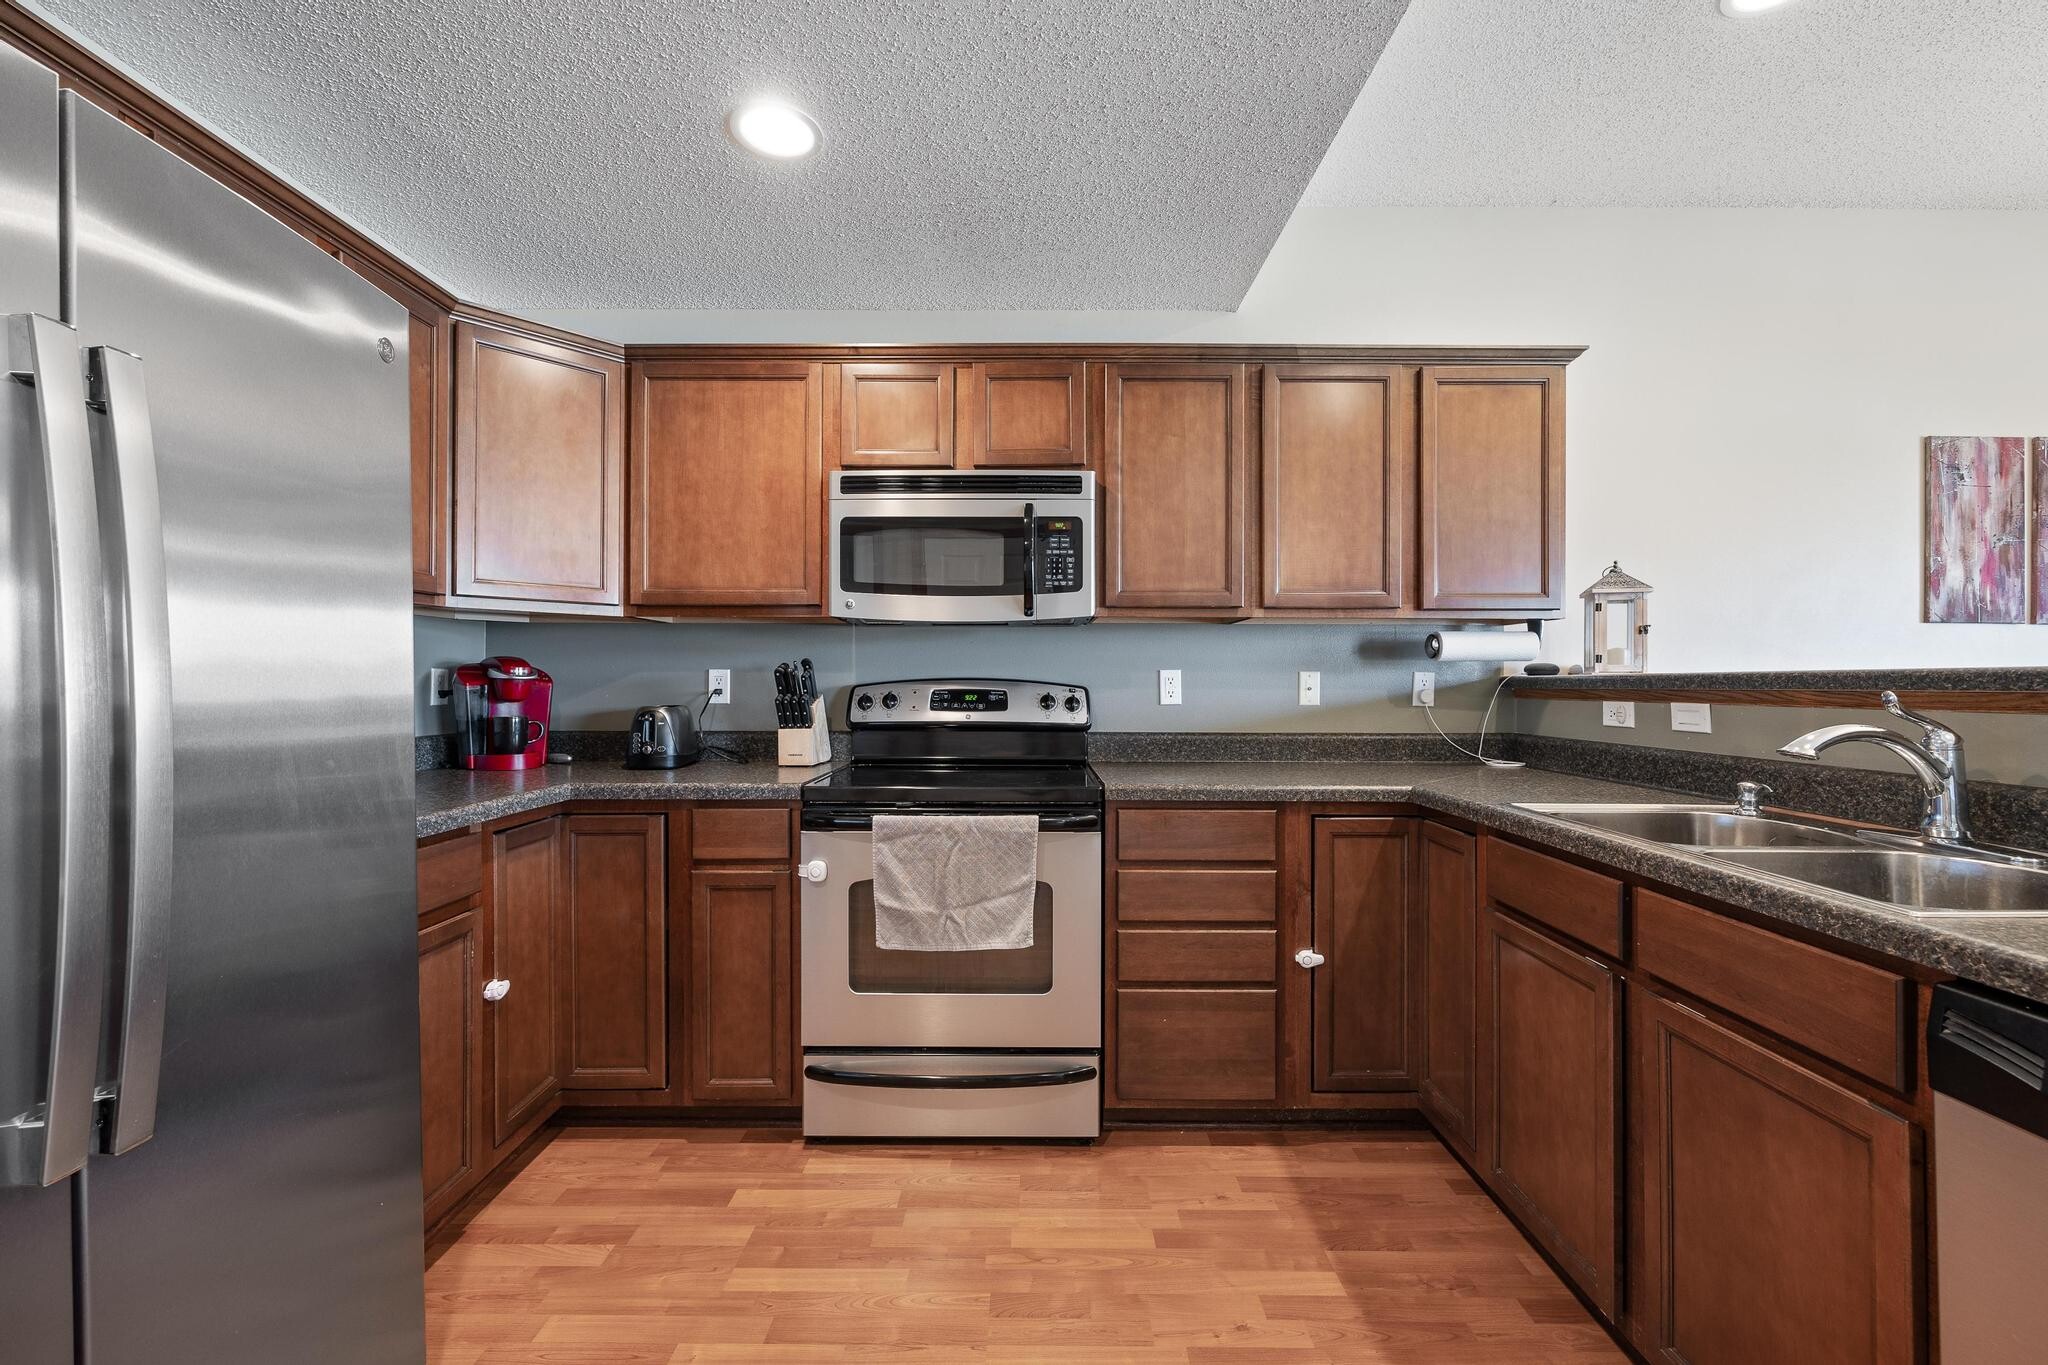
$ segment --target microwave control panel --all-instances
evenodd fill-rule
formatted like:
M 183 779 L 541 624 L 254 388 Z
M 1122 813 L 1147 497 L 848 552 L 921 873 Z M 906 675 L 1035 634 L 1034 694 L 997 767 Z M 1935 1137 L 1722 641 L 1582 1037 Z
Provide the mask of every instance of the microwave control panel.
M 1037 568 L 1035 590 L 1047 594 L 1079 591 L 1082 585 L 1080 560 L 1083 525 L 1078 517 L 1036 517 L 1033 530 L 1037 541 Z

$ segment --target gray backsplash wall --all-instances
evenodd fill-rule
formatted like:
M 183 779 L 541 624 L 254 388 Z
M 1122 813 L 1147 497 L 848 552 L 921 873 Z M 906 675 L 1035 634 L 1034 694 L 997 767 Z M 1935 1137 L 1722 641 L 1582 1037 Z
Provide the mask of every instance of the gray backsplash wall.
M 453 732 L 453 706 L 432 706 L 429 694 L 429 670 L 434 667 L 451 667 L 480 659 L 491 652 L 487 645 L 485 621 L 414 615 L 414 711 L 416 735 L 433 735 Z
M 555 724 L 562 729 L 624 729 L 636 705 L 702 702 L 709 668 L 732 669 L 734 700 L 705 714 L 707 730 L 773 729 L 773 667 L 778 661 L 809 656 L 827 693 L 836 728 L 843 720 L 846 688 L 853 682 L 966 674 L 1078 683 L 1090 687 L 1098 731 L 1427 733 L 1428 721 L 1409 701 L 1411 674 L 1421 668 L 1438 674 L 1437 722 L 1453 734 L 1475 732 L 1500 673 L 1496 664 L 1434 664 L 1423 656 L 1424 625 L 1098 624 L 1074 627 L 901 627 L 605 621 L 489 624 L 487 652 L 524 656 L 555 678 Z M 1157 704 L 1157 671 L 1180 668 L 1185 701 L 1177 707 Z M 1296 705 L 1298 671 L 1320 671 L 1325 702 L 1316 708 Z M 1505 697 L 1494 729 L 1510 729 Z M 454 640 L 437 636 L 434 648 L 452 648 Z

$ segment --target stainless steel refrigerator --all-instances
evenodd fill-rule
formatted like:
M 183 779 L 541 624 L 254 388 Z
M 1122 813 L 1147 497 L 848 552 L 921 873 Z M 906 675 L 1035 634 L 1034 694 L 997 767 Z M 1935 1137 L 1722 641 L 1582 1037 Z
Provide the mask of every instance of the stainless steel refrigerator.
M 411 771 L 407 316 L 303 238 L 86 101 L 20 54 L 0 47 L 0 298 L 9 360 L 0 425 L 0 1054 L 0 1356 L 13 1365 L 364 1365 L 424 1356 Z

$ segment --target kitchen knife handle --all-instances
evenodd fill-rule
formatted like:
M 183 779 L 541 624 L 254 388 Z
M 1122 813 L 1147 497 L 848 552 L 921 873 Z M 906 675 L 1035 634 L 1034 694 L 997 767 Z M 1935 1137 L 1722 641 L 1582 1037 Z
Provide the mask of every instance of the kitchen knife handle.
M 44 1099 L 20 1115 L 0 1114 L 0 1184 L 48 1186 L 83 1168 L 91 1146 L 105 984 L 110 876 L 107 828 L 111 802 L 112 743 L 107 725 L 107 598 L 78 335 L 69 326 L 35 314 L 17 314 L 6 319 L 10 380 L 32 390 L 49 540 L 48 572 L 53 584 L 49 641 L 54 668 L 55 771 L 45 778 L 49 892 L 53 900 L 51 989 Z M 41 919 L 43 906 L 20 907 Z
M 100 1150 L 113 1155 L 127 1152 L 153 1136 L 162 1063 L 171 903 L 174 798 L 168 598 L 156 458 L 143 363 L 130 353 L 103 346 L 88 349 L 88 404 L 94 414 L 95 460 L 110 608 L 110 659 L 117 734 L 114 807 L 115 860 L 116 951 L 121 959 L 109 1074 L 100 1088 L 109 1109 L 100 1133 Z

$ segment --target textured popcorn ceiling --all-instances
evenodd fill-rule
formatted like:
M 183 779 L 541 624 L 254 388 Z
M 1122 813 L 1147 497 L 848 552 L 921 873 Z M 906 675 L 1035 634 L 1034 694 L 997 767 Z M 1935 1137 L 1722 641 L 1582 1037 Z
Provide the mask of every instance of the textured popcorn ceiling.
M 869 308 L 1233 309 L 1251 282 L 1405 7 L 1403 0 L 323 0 L 35 0 L 42 12 L 158 92 L 462 296 L 497 308 Z M 767 163 L 734 147 L 721 130 L 728 109 L 750 94 L 780 94 L 810 112 L 825 131 L 822 152 L 802 163 Z
M 1304 198 L 1312 206 L 1612 206 L 2048 208 L 2048 0 L 1804 0 L 1770 14 L 1732 22 L 1709 0 L 1415 0 Z

